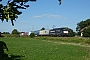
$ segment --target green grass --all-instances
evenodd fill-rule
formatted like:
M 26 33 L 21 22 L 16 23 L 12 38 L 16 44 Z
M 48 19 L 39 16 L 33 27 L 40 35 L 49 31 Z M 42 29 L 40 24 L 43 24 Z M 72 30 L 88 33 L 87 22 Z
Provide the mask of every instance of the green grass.
M 43 40 L 49 41 L 51 39 L 48 38 L 48 40 L 47 39 L 47 38 L 39 38 L 41 37 L 37 38 L 0 38 L 0 40 L 4 41 L 4 43 L 5 41 L 9 49 L 9 52 L 5 52 L 7 51 L 4 52 L 11 54 L 9 55 L 12 55 L 13 58 L 11 59 L 15 60 L 19 59 L 20 60 L 90 60 L 90 53 L 89 48 L 85 47 L 78 46 L 72 45 L 63 44 L 59 44 L 51 42 L 47 42 L 43 41 Z M 54 41 L 54 42 L 58 40 L 58 38 Z M 52 37 L 51 41 L 53 39 Z

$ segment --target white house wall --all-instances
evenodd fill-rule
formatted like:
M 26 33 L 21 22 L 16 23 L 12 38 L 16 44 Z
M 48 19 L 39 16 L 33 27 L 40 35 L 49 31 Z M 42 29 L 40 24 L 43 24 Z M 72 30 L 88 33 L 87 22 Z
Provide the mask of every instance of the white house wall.
M 39 34 L 42 35 L 48 35 L 49 34 L 49 30 L 41 30 Z

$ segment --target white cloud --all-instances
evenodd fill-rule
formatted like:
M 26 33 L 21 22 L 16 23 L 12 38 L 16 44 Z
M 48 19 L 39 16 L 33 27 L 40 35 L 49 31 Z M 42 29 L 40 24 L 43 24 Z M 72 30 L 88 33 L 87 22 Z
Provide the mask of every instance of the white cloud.
M 47 18 L 54 19 L 52 18 L 59 19 L 67 19 L 67 18 L 60 15 L 50 14 L 45 14 L 41 15 L 33 16 L 33 18 Z
M 64 20 L 67 20 L 69 18 L 67 17 L 63 17 Z
M 28 23 L 24 21 L 20 21 L 20 23 L 22 23 L 26 24 Z
M 33 18 L 42 18 L 42 16 L 33 16 Z
M 62 16 L 58 15 L 57 15 L 51 14 L 53 15 L 48 15 L 47 17 L 51 18 L 62 19 Z

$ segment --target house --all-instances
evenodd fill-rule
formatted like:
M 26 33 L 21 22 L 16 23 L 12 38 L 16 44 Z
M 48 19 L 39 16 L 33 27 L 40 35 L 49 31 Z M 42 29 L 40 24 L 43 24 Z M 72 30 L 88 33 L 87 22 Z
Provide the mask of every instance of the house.
M 88 28 L 89 27 L 90 27 L 90 26 L 88 26 L 86 27 L 85 27 L 80 30 L 81 34 L 81 38 L 83 35 L 83 30 Z

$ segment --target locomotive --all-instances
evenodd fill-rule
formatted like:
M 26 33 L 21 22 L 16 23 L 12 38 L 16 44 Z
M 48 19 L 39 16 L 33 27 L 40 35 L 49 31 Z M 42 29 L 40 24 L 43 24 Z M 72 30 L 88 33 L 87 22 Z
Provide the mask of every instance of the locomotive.
M 68 36 L 68 32 L 67 28 L 53 28 L 55 29 L 51 29 L 49 32 L 49 35 L 52 36 Z
M 69 33 L 67 28 L 66 27 L 64 28 L 55 28 L 48 30 L 40 30 L 34 31 L 34 34 L 37 36 L 68 36 L 68 32 Z

